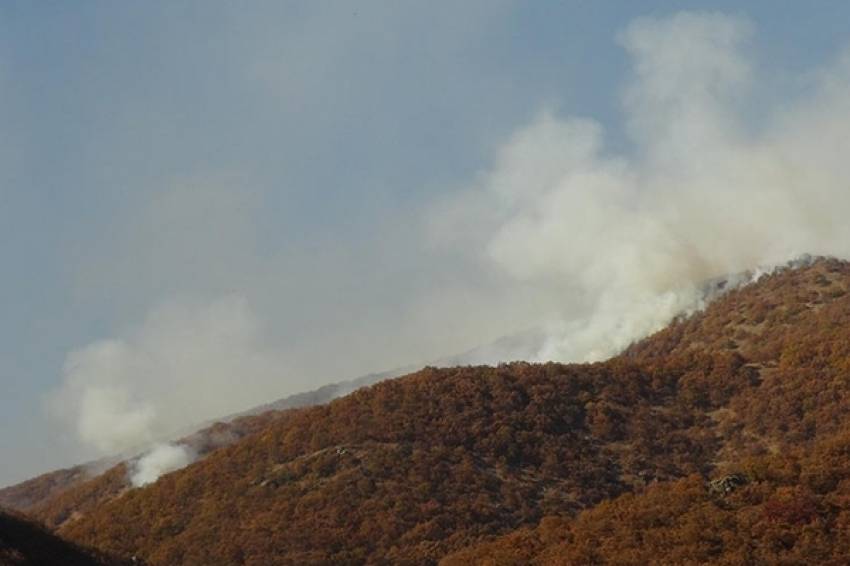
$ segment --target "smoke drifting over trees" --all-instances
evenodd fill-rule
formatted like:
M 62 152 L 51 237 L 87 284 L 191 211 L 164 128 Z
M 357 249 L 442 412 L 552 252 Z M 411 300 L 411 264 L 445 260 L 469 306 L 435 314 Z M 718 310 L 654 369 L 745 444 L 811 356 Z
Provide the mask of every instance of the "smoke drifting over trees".
M 406 258 L 425 248 L 437 253 L 422 260 L 425 268 L 436 273 L 461 258 L 454 288 L 404 284 L 405 291 L 385 286 L 389 278 L 368 274 L 359 286 L 332 287 L 346 269 L 370 270 L 341 261 L 331 269 L 295 265 L 258 248 L 254 218 L 262 203 L 243 206 L 224 189 L 221 208 L 195 209 L 191 190 L 160 200 L 167 209 L 162 226 L 150 220 L 149 249 L 168 249 L 162 262 L 153 253 L 143 268 L 163 267 L 181 284 L 151 301 L 145 321 L 116 336 L 76 349 L 68 355 L 62 386 L 52 395 L 53 412 L 76 431 L 81 442 L 102 454 L 146 448 L 191 425 L 293 392 L 291 378 L 303 389 L 321 372 L 348 363 L 378 370 L 455 353 L 494 337 L 540 326 L 546 332 L 535 358 L 568 361 L 602 360 L 669 322 L 675 315 L 704 307 L 703 283 L 710 278 L 778 265 L 804 253 L 850 256 L 850 199 L 846 128 L 850 115 L 850 56 L 845 55 L 800 79 L 800 88 L 767 107 L 759 107 L 760 70 L 750 48 L 754 27 L 742 19 L 719 14 L 683 13 L 669 17 L 637 19 L 615 38 L 630 57 L 632 70 L 622 93 L 627 147 L 612 149 L 601 122 L 547 110 L 511 136 L 496 153 L 493 163 L 463 190 L 428 208 L 425 243 L 400 236 L 395 245 L 415 248 L 382 250 L 388 257 Z M 289 288 L 291 303 L 311 286 L 320 297 L 310 308 L 279 301 Z M 291 327 L 278 327 L 287 307 L 292 315 Z M 179 228 L 167 242 L 161 235 L 169 226 Z M 323 331 L 302 323 L 310 315 Z M 325 375 L 324 379 L 337 381 L 354 375 Z M 189 300 L 195 283 L 202 299 Z M 185 235 L 191 245 L 175 248 Z M 476 282 L 497 281 L 485 289 Z M 206 248 L 204 234 L 214 234 Z M 184 258 L 202 258 L 189 265 Z

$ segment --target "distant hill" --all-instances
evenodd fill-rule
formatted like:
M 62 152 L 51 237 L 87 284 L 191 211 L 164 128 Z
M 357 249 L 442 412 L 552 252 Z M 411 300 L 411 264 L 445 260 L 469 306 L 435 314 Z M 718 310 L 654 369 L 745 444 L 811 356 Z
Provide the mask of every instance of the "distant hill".
M 628 563 L 797 563 L 806 554 L 821 563 L 847 563 L 845 525 L 850 525 L 850 447 L 850 264 L 822 259 L 799 268 L 782 270 L 717 299 L 706 311 L 679 321 L 608 362 L 585 365 L 511 363 L 495 367 L 431 368 L 355 391 L 326 405 L 283 412 L 240 440 L 145 488 L 129 490 L 62 525 L 60 532 L 79 542 L 124 555 L 135 552 L 153 564 L 425 564 Z

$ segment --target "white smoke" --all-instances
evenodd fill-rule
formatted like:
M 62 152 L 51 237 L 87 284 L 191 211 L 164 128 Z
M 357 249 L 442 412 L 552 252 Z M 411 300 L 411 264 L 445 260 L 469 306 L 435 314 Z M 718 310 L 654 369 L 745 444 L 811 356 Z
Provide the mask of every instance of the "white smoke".
M 668 323 L 675 315 L 703 307 L 702 282 L 714 277 L 782 263 L 805 252 L 846 257 L 850 250 L 850 57 L 841 57 L 837 63 L 815 74 L 798 100 L 786 100 L 775 108 L 758 108 L 764 123 L 748 118 L 760 102 L 758 73 L 746 53 L 752 27 L 743 19 L 717 14 L 682 13 L 664 19 L 643 18 L 633 22 L 618 38 L 633 63 L 633 76 L 622 94 L 627 130 L 634 149 L 618 155 L 607 149 L 602 126 L 593 120 L 542 113 L 533 123 L 519 131 L 502 147 L 492 168 L 481 175 L 479 183 L 441 208 L 452 213 L 436 224 L 441 240 L 480 252 L 520 284 L 536 286 L 543 293 L 560 294 L 559 309 L 547 322 L 548 338 L 538 358 L 579 361 L 603 359 Z
M 130 478 L 133 486 L 140 487 L 156 481 L 163 474 L 183 468 L 193 462 L 196 456 L 190 448 L 182 445 L 166 443 L 168 444 L 157 444 L 134 463 Z
M 276 397 L 285 371 L 280 357 L 265 346 L 259 321 L 243 297 L 231 296 L 204 305 L 169 304 L 153 310 L 141 326 L 121 338 L 98 341 L 69 354 L 65 363 L 63 384 L 49 399 L 50 411 L 75 431 L 81 441 L 100 455 L 131 454 L 149 450 L 139 462 L 134 476 L 149 481 L 156 470 L 168 470 L 192 460 L 190 453 L 183 448 L 169 445 L 150 448 L 156 443 L 187 432 L 186 427 L 248 408 Z

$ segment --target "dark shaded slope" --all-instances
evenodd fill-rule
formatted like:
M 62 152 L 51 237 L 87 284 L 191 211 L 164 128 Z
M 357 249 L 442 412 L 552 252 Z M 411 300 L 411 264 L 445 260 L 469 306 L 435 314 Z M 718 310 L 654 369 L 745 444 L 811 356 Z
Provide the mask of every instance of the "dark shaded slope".
M 131 562 L 122 562 L 84 549 L 57 537 L 38 525 L 25 519 L 0 511 L 0 565 L 5 566 L 119 566 Z

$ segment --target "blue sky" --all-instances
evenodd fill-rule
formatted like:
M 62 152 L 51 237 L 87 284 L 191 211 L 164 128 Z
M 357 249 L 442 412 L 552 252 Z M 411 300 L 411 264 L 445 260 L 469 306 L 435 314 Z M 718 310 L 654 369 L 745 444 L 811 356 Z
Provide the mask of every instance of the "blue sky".
M 557 115 L 590 115 L 605 126 L 609 147 L 630 152 L 622 121 L 621 90 L 629 75 L 629 60 L 616 38 L 636 16 L 663 17 L 681 10 L 720 11 L 750 21 L 754 30 L 748 49 L 771 88 L 761 89 L 768 98 L 800 87 L 799 77 L 830 60 L 848 44 L 850 8 L 842 3 L 756 2 L 469 2 L 256 2 L 247 6 L 224 2 L 8 2 L 0 9 L 0 264 L 4 267 L 0 300 L 0 485 L 98 454 L 44 406 L 67 374 L 68 355 L 100 340 L 118 337 L 141 345 L 161 305 L 181 305 L 176 312 L 238 295 L 231 318 L 242 322 L 242 300 L 261 322 L 262 332 L 247 331 L 264 353 L 257 367 L 280 364 L 280 377 L 256 389 L 259 396 L 281 396 L 322 384 L 462 350 L 508 332 L 516 313 L 492 314 L 480 305 L 474 318 L 430 297 L 455 293 L 457 304 L 468 303 L 461 287 L 490 285 L 487 272 L 462 280 L 460 260 L 422 242 L 420 222 L 436 203 L 474 182 L 508 138 L 546 108 Z

